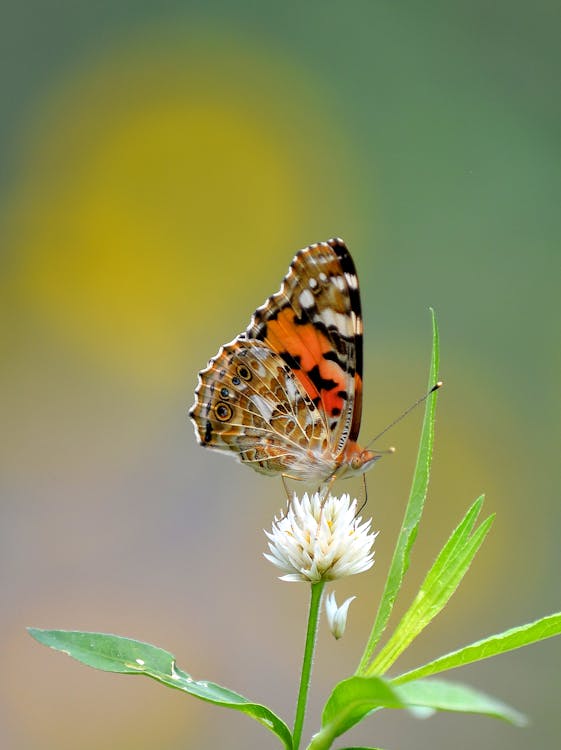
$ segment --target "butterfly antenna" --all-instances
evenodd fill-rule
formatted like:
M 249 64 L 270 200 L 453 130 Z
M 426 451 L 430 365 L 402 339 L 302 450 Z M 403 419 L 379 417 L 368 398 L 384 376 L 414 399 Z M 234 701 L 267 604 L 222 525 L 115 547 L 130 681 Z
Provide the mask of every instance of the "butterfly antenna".
M 443 385 L 443 381 L 438 381 L 430 390 L 411 405 L 399 416 L 395 419 L 383 430 L 370 441 L 366 447 L 370 446 L 408 415 L 413 410 L 427 399 L 429 395 L 436 391 Z M 396 449 L 389 449 L 387 452 L 393 453 Z

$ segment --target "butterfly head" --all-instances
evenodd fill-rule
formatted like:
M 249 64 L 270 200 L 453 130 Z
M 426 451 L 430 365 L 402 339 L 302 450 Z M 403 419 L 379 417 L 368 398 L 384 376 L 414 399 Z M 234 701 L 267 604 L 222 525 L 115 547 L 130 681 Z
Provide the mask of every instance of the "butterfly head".
M 347 447 L 344 465 L 345 465 L 344 475 L 348 477 L 363 474 L 369 470 L 382 454 L 368 449 L 363 449 L 356 443 L 349 443 Z
M 369 470 L 373 465 L 381 456 L 379 453 L 376 453 L 368 449 L 364 449 L 356 456 L 351 460 L 351 467 L 354 474 L 362 474 Z

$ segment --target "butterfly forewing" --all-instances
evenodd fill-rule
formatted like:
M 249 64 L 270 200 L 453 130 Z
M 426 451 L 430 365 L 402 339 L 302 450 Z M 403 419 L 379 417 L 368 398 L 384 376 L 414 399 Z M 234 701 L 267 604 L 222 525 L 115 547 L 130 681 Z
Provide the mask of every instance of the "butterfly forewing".
M 356 440 L 360 425 L 362 398 L 362 324 L 358 283 L 354 264 L 343 240 L 335 239 L 328 242 L 312 245 L 298 252 L 292 262 L 280 290 L 257 309 L 246 332 L 247 338 L 262 340 L 285 360 L 315 404 L 321 408 L 330 437 L 330 446 L 334 456 L 339 455 L 349 439 Z

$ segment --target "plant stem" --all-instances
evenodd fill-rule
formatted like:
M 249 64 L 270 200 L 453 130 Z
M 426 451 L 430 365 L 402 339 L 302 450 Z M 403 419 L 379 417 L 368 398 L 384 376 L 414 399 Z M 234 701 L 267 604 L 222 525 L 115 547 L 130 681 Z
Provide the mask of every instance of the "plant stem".
M 311 585 L 311 594 L 305 647 L 297 705 L 293 733 L 293 746 L 294 750 L 299 750 L 306 710 L 316 640 L 318 621 L 323 590 L 325 585 L 325 581 L 320 581 Z

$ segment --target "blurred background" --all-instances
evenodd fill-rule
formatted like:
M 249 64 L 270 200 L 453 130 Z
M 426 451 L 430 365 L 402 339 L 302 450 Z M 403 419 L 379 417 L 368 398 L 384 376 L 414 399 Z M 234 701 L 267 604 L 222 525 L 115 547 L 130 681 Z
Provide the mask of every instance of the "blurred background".
M 439 400 L 433 480 L 407 583 L 395 614 L 403 612 L 444 540 L 477 495 L 487 492 L 486 512 L 497 512 L 495 527 L 454 600 L 396 665 L 403 670 L 487 635 L 560 609 L 560 279 L 561 182 L 559 2 L 338 2 L 272 3 L 11 0 L 0 7 L 0 179 L 2 444 L 0 745 L 14 750 L 83 748 L 274 748 L 277 740 L 256 723 L 143 680 L 95 672 L 32 642 L 24 626 L 101 630 L 150 641 L 175 653 L 180 667 L 268 704 L 292 722 L 305 627 L 308 587 L 280 582 L 263 556 L 266 529 L 284 501 L 282 485 L 197 445 L 187 415 L 198 372 L 222 344 L 244 329 L 254 308 L 277 289 L 295 250 L 340 234 L 354 255 L 360 278 L 366 327 L 364 443 L 425 391 L 431 342 L 429 304 L 436 308 L 441 329 L 443 391 Z M 373 716 L 344 741 L 398 750 L 433 748 L 495 748 L 558 748 L 561 642 L 553 640 L 450 674 L 527 711 L 532 723 L 523 731 L 486 718 L 442 714 L 420 723 L 397 711 Z M 338 599 L 358 593 L 342 642 L 321 631 L 306 737 L 317 727 L 319 712 L 334 682 L 354 671 L 371 624 L 409 489 L 422 413 L 420 409 L 383 438 L 398 449 L 368 474 L 368 513 L 379 531 L 375 568 L 336 586 Z

